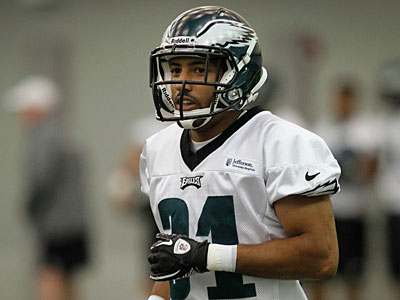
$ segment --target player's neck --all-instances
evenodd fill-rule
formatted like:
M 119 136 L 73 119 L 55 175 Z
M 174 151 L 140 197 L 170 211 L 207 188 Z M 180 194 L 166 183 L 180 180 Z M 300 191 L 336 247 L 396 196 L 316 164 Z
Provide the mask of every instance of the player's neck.
M 192 129 L 191 134 L 192 140 L 196 142 L 201 142 L 209 140 L 215 137 L 221 133 L 231 125 L 235 122 L 241 113 L 241 111 L 228 111 L 214 116 L 207 124 L 202 127 L 198 129 Z

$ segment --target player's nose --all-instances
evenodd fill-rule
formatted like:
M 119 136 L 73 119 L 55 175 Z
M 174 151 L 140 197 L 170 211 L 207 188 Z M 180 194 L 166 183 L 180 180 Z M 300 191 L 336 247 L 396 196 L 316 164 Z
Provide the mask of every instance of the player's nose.
M 189 82 L 193 80 L 193 79 L 190 73 L 191 72 L 189 72 L 182 70 L 182 71 L 177 79 L 177 80 L 181 81 L 179 83 L 175 84 L 176 89 L 183 91 L 183 90 L 190 91 L 192 90 L 192 84 L 187 82 Z

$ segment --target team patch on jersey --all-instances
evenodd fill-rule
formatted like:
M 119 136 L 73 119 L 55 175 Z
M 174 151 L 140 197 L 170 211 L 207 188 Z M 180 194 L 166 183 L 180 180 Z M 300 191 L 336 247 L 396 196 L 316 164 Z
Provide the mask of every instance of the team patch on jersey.
M 246 172 L 246 173 L 257 174 L 259 173 L 260 167 L 260 162 L 258 162 L 246 159 L 242 159 L 228 156 L 225 160 L 224 164 L 224 168 L 227 169 L 233 169 Z
M 180 187 L 183 191 L 186 187 L 191 186 L 195 186 L 198 190 L 201 186 L 201 178 L 204 176 L 202 175 L 197 175 L 199 176 L 189 177 L 181 177 L 180 180 Z

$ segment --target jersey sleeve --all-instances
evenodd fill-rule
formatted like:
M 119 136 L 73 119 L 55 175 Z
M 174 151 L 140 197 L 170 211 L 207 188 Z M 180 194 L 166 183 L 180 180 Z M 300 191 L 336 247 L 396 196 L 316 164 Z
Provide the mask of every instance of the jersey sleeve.
M 140 156 L 140 167 L 139 171 L 141 183 L 141 190 L 144 194 L 149 195 L 149 182 L 150 178 L 148 168 L 147 155 L 146 150 L 147 148 L 145 143 L 142 152 Z
M 341 171 L 338 162 L 333 156 L 326 143 L 318 136 L 298 126 L 288 123 L 274 126 L 266 140 L 265 147 L 266 160 L 265 173 L 267 193 L 271 204 L 280 199 L 290 195 L 304 195 L 309 197 L 337 193 L 340 189 L 338 181 Z

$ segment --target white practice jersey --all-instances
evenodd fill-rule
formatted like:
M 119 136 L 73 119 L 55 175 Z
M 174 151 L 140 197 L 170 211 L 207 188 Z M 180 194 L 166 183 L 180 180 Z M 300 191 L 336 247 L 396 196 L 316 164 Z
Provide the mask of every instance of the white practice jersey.
M 142 191 L 149 195 L 154 216 L 160 231 L 166 233 L 184 234 L 199 241 L 207 240 L 213 243 L 230 245 L 241 244 L 257 244 L 288 236 L 273 209 L 274 202 L 286 196 L 294 194 L 312 196 L 335 193 L 339 190 L 338 181 L 340 168 L 324 141 L 316 135 L 298 126 L 284 120 L 268 112 L 255 108 L 250 110 L 214 140 L 195 153 L 191 152 L 189 131 L 180 128 L 175 124 L 148 138 L 141 157 L 141 169 Z M 171 282 L 171 299 L 239 299 L 286 300 L 307 299 L 298 281 L 259 278 L 226 272 L 207 272 Z

